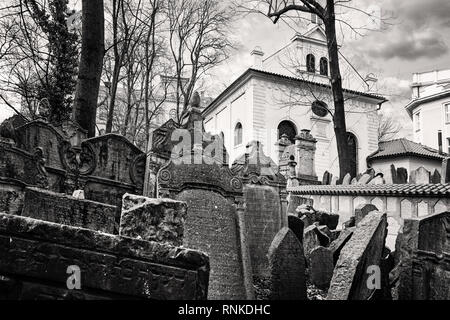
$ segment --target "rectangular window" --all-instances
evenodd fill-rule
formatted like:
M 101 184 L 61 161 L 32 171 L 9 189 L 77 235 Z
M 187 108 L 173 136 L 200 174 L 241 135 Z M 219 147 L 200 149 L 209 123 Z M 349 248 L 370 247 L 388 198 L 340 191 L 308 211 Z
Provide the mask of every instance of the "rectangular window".
M 415 131 L 420 131 L 421 127 L 421 122 L 420 111 L 418 114 L 417 112 L 414 116 Z
M 445 113 L 445 121 L 446 123 L 450 123 L 450 104 L 446 104 L 445 107 L 444 111 Z

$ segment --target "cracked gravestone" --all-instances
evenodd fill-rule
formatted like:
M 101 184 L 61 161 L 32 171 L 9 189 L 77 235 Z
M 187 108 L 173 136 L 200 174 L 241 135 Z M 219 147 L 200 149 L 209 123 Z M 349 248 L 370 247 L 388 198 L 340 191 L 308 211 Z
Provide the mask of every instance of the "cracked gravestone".
M 328 293 L 327 300 L 367 300 L 375 293 L 375 288 L 369 287 L 368 282 L 370 273 L 368 273 L 370 267 L 376 266 L 380 267 L 383 252 L 385 245 L 385 239 L 387 235 L 387 215 L 375 211 L 368 214 L 360 223 L 356 229 L 352 237 L 341 251 L 338 261 L 335 267 L 333 276 Z

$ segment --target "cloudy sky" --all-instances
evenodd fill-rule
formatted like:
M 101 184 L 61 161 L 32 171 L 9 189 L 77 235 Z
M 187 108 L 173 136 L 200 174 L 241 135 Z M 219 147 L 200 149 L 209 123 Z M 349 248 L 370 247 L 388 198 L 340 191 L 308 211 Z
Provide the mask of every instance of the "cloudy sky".
M 412 78 L 412 73 L 442 69 L 450 69 L 450 0 L 353 0 L 358 9 L 365 10 L 375 6 L 379 6 L 382 17 L 386 19 L 381 29 L 376 31 L 362 31 L 365 36 L 360 36 L 343 28 L 342 53 L 364 76 L 370 72 L 376 74 L 379 80 L 379 93 L 387 97 L 390 101 L 383 106 L 383 112 L 399 119 L 405 125 L 401 135 L 410 136 L 411 132 L 411 125 L 404 108 L 411 95 L 409 85 Z M 266 17 L 256 14 L 252 14 L 240 19 L 236 22 L 230 35 L 234 38 L 237 44 L 228 61 L 213 71 L 212 78 L 208 85 L 213 92 L 220 92 L 252 64 L 250 53 L 255 46 L 260 46 L 267 56 L 289 43 L 296 31 L 282 23 L 275 25 Z M 367 26 L 367 16 L 363 17 L 354 10 L 347 10 L 343 19 L 355 26 Z M 1 106 L 0 119 L 11 113 L 5 107 Z

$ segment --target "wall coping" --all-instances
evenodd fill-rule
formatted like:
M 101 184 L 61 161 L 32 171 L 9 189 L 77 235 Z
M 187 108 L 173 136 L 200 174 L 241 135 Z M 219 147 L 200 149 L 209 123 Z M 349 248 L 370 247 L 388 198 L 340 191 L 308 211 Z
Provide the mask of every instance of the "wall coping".
M 430 197 L 437 196 L 450 196 L 450 183 L 445 184 L 391 184 L 369 185 L 305 185 L 294 187 L 288 187 L 287 191 L 295 195 L 333 195 L 356 196 L 370 196 L 374 195 L 379 196 L 393 196 L 397 197 L 406 196 L 426 196 Z

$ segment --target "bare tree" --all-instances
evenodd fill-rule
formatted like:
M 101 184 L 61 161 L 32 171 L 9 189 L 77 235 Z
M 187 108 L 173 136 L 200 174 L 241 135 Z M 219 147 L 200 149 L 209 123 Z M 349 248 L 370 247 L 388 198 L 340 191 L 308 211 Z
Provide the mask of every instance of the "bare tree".
M 385 115 L 381 113 L 379 115 L 378 140 L 380 142 L 382 142 L 394 139 L 398 135 L 402 128 L 401 126 L 393 117 Z
M 217 0 L 168 0 L 169 45 L 174 67 L 173 73 L 175 77 L 175 83 L 177 119 L 181 120 L 199 79 L 210 70 L 228 58 L 228 51 L 233 45 L 230 39 L 229 30 L 235 14 L 230 4 L 221 2 Z
M 333 120 L 337 147 L 341 180 L 351 169 L 350 152 L 347 141 L 347 133 L 345 113 L 345 100 L 343 91 L 342 80 L 339 58 L 339 50 L 336 27 L 337 18 L 336 7 L 340 6 L 347 9 L 353 9 L 365 14 L 363 10 L 357 9 L 351 6 L 351 0 L 258 0 L 244 1 L 246 3 L 243 7 L 248 11 L 257 12 L 262 13 L 272 20 L 274 25 L 284 18 L 290 20 L 296 19 L 303 13 L 316 15 L 323 23 L 324 28 L 327 40 L 327 46 L 330 69 L 330 83 L 333 99 L 333 111 L 328 110 Z M 352 28 L 350 24 L 344 20 L 338 20 L 356 32 L 356 28 Z M 297 14 L 297 17 L 290 15 L 292 13 Z
M 66 0 L 43 1 L 39 0 L 18 0 L 10 2 L 10 6 L 0 7 L 0 55 L 1 59 L 0 66 L 1 99 L 18 113 L 18 109 L 26 109 L 20 111 L 30 118 L 35 118 L 38 107 L 40 108 L 40 116 L 44 116 L 54 124 L 70 117 L 72 106 L 72 98 L 75 87 L 75 80 L 78 60 L 77 47 L 78 43 L 77 34 L 69 30 L 67 23 L 68 13 Z M 13 107 L 9 96 L 20 98 L 21 107 Z
M 104 7 L 103 0 L 82 0 L 82 7 L 83 20 L 82 29 L 82 44 L 80 62 L 74 104 L 74 117 L 81 127 L 87 130 L 89 138 L 95 136 L 97 105 L 104 53 L 105 53 L 104 36 Z

